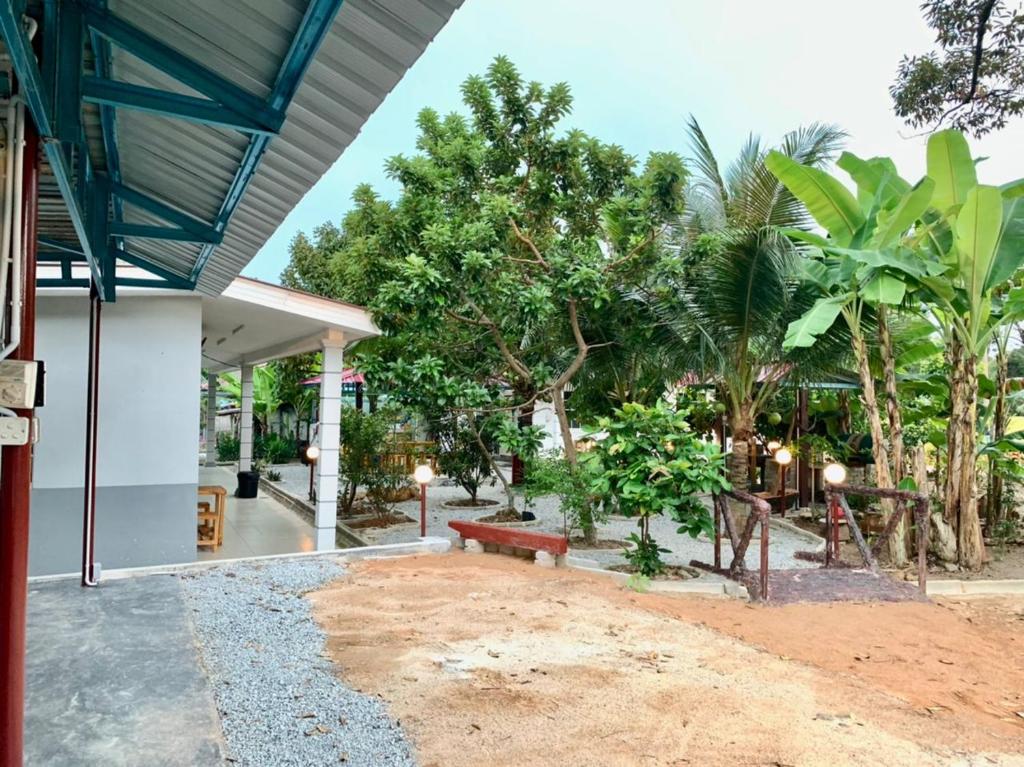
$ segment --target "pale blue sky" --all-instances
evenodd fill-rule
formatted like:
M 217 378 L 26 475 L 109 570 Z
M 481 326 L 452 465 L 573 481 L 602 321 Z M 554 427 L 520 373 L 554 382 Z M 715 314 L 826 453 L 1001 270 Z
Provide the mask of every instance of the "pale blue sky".
M 387 156 L 414 151 L 416 113 L 426 105 L 445 112 L 460 108 L 459 86 L 468 74 L 482 73 L 495 54 L 509 55 L 526 78 L 548 83 L 565 80 L 575 96 L 573 114 L 564 123 L 620 145 L 641 158 L 652 150 L 687 151 L 684 124 L 691 111 L 699 119 L 721 161 L 730 159 L 750 131 L 773 141 L 795 126 L 817 120 L 837 123 L 852 135 L 847 148 L 863 156 L 883 154 L 893 157 L 907 178 L 923 174 L 924 142 L 893 117 L 888 90 L 901 54 L 929 49 L 932 36 L 920 16 L 919 0 L 617 0 L 467 0 L 368 122 L 357 139 L 291 213 L 243 273 L 276 282 L 287 260 L 288 243 L 298 231 L 308 231 L 326 220 L 338 221 L 349 208 L 351 191 L 361 182 L 369 182 L 388 198 L 397 192 L 381 170 Z M 999 133 L 974 144 L 975 153 L 990 157 L 980 170 L 984 181 L 1001 182 L 1024 176 L 1024 150 L 1020 150 L 1023 123 L 1019 120 Z

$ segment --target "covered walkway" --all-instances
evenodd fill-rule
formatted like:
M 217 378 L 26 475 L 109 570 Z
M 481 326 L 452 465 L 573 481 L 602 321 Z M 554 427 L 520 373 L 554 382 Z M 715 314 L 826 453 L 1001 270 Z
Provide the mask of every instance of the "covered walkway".
M 216 549 L 204 548 L 197 549 L 196 560 L 202 562 L 314 551 L 316 541 L 315 528 L 300 516 L 262 492 L 254 499 L 239 499 L 230 494 L 226 502 L 224 544 Z M 219 485 L 229 488 L 234 486 L 235 478 L 233 471 L 223 467 L 200 467 L 199 479 L 200 485 Z

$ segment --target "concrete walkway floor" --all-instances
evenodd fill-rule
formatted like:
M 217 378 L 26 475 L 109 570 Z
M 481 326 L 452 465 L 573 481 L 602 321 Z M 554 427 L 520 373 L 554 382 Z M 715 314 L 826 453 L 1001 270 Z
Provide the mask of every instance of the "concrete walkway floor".
M 210 686 L 203 673 L 180 581 L 171 575 L 111 580 L 94 589 L 83 589 L 75 579 L 30 583 L 28 606 L 28 641 L 25 764 L 43 767 L 139 767 L 193 767 L 224 764 L 221 728 Z
M 201 562 L 313 551 L 315 547 L 315 529 L 298 514 L 261 492 L 256 499 L 241 499 L 234 497 L 233 492 L 236 486 L 236 478 L 233 471 L 224 467 L 201 467 L 199 473 L 200 485 L 221 485 L 228 490 L 225 514 L 224 544 L 215 550 L 206 547 L 197 549 L 196 560 Z

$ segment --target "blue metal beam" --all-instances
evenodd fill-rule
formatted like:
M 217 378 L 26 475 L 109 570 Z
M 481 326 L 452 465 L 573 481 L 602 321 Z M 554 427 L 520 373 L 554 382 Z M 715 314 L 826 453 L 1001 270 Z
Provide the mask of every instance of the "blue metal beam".
M 44 141 L 44 148 L 54 176 L 63 197 L 80 244 L 80 248 L 86 258 L 94 278 L 98 285 L 102 284 L 102 276 L 97 252 L 89 239 L 90 235 L 86 213 L 79 200 L 70 168 L 68 168 L 61 144 L 52 140 Z M 113 296 L 103 295 L 104 300 L 111 300 Z
M 209 235 L 203 235 L 179 228 L 155 226 L 114 221 L 109 227 L 110 236 L 186 242 L 218 244 L 222 239 L 221 235 L 214 233 L 211 228 Z
M 192 233 L 198 237 L 200 241 L 210 243 L 220 242 L 221 233 L 206 223 L 165 203 L 149 195 L 120 183 L 115 182 L 111 184 L 112 194 L 125 202 L 143 209 L 180 228 Z
M 100 105 L 99 110 L 107 173 L 111 180 L 118 183 L 122 181 L 117 125 L 115 109 L 108 105 Z M 98 77 L 110 79 L 111 75 L 110 46 L 107 39 L 90 30 L 89 35 L 94 57 L 94 69 Z M 123 220 L 123 201 L 114 196 L 112 214 L 114 223 Z M 115 245 L 123 248 L 123 241 L 119 238 L 115 238 Z M 98 5 L 105 7 L 106 0 L 97 0 Z M 52 3 L 57 0 L 47 0 Z
M 242 115 L 213 101 L 142 86 L 87 75 L 83 80 L 82 91 L 84 102 L 126 108 L 178 118 L 196 123 L 214 125 L 249 133 L 277 134 L 280 129 L 280 120 L 276 120 L 274 125 L 263 124 L 257 115 Z
M 242 115 L 257 116 L 261 123 L 269 126 L 283 120 L 283 110 L 275 109 L 264 101 L 158 39 L 103 8 L 90 5 L 83 8 L 87 26 L 117 46 L 152 65 L 184 84 Z
M 78 256 L 85 258 L 85 254 L 82 248 L 79 244 L 66 242 L 54 239 L 50 237 L 39 235 L 37 239 L 38 244 L 54 250 Z
M 195 282 L 188 277 L 181 275 L 152 262 L 144 257 L 122 250 L 111 249 L 111 254 L 118 259 L 144 270 L 162 279 L 177 289 L 188 290 L 194 290 Z
M 275 112 L 285 114 L 313 58 L 331 27 L 343 0 L 311 0 L 279 70 L 277 79 L 268 101 L 269 108 Z M 263 134 L 252 137 L 213 226 L 219 231 L 223 232 L 234 213 L 255 173 L 270 142 L 270 136 Z M 193 283 L 198 280 L 214 249 L 213 245 L 207 245 L 201 250 L 191 273 Z
M 24 96 L 40 136 L 45 138 L 54 136 L 51 106 L 48 102 L 46 88 L 29 40 L 24 30 L 20 14 L 15 12 L 12 2 L 0 3 L 0 29 L 9 55 L 21 86 L 21 92 Z
M 59 140 L 72 144 L 84 144 L 84 136 L 82 128 L 81 82 L 83 71 L 83 29 L 81 12 L 77 6 L 68 2 L 60 2 L 57 7 L 57 45 L 56 80 L 55 84 L 57 97 L 54 109 L 56 136 Z
M 121 287 L 135 287 L 164 289 L 185 290 L 190 289 L 179 284 L 175 284 L 162 279 L 150 279 L 126 277 L 117 277 L 116 284 Z
M 39 288 L 88 288 L 91 281 L 87 278 L 71 278 L 62 276 L 61 278 L 38 278 L 35 285 Z

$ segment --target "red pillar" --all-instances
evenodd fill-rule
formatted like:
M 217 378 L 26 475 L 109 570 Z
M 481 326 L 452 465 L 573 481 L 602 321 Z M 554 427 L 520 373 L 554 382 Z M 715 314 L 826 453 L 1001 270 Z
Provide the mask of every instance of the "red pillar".
M 23 749 L 28 553 L 32 444 L 24 446 L 4 446 L 0 455 L 2 478 L 0 482 L 0 665 L 0 767 L 21 767 Z M 38 137 L 33 122 L 26 115 L 23 187 L 23 225 L 21 234 L 25 256 L 22 337 L 20 345 L 11 356 L 13 360 L 33 360 L 35 351 L 36 226 L 38 207 Z M 18 415 L 31 417 L 33 410 L 18 410 Z

